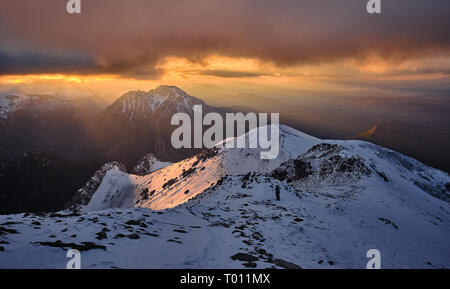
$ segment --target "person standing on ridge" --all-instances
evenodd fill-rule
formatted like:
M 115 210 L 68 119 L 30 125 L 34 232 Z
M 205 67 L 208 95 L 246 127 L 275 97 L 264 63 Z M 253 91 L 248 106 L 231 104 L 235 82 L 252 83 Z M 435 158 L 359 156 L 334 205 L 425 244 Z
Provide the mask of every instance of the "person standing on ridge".
M 280 201 L 280 187 L 277 185 L 275 189 L 275 192 L 277 201 Z

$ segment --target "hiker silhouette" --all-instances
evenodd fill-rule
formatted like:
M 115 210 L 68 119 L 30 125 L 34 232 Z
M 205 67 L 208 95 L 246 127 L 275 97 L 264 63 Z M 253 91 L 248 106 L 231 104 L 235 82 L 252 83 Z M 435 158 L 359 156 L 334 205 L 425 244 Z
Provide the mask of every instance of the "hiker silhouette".
M 277 185 L 275 189 L 276 198 L 279 202 L 280 200 L 280 187 Z

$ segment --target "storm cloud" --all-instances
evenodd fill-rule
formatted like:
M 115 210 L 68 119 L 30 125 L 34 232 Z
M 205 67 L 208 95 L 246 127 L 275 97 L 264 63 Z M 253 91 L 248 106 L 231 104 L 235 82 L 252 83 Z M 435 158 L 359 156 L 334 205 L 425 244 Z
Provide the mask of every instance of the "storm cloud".
M 330 62 L 348 59 L 361 61 L 374 56 L 394 62 L 419 57 L 434 55 L 449 56 L 450 40 L 448 36 L 450 0 L 406 0 L 382 1 L 382 15 L 369 15 L 365 9 L 367 0 L 343 0 L 339 1 L 319 0 L 243 0 L 239 1 L 197 0 L 156 1 L 150 0 L 82 0 L 82 14 L 69 16 L 65 9 L 66 1 L 52 0 L 29 1 L 23 0 L 1 0 L 0 5 L 0 47 L 6 42 L 20 50 L 22 46 L 34 47 L 40 51 L 77 52 L 82 58 L 72 57 L 64 58 L 34 53 L 11 55 L 4 52 L 0 56 L 0 74 L 23 74 L 32 71 L 94 73 L 112 73 L 135 78 L 156 78 L 163 73 L 157 65 L 167 57 L 182 57 L 194 61 L 201 61 L 209 55 L 216 54 L 225 56 L 254 58 L 281 66 Z M 231 73 L 205 71 L 204 73 L 225 77 L 234 77 Z M 235 77 L 242 76 L 236 72 Z

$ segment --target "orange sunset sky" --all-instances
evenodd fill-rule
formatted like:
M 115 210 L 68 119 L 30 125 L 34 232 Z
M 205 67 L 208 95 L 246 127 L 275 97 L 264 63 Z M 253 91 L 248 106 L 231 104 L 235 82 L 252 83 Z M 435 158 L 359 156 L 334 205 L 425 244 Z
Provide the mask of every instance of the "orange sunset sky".
M 5 0 L 0 3 L 0 90 L 17 90 L 34 93 L 64 94 L 74 96 L 96 96 L 110 102 L 126 91 L 135 89 L 148 90 L 160 84 L 177 85 L 188 92 L 214 103 L 225 103 L 234 96 L 249 94 L 284 98 L 323 99 L 345 96 L 385 96 L 446 97 L 450 88 L 450 39 L 448 35 L 450 2 L 443 0 L 413 0 L 383 1 L 382 15 L 370 15 L 365 11 L 366 0 L 336 1 L 250 1 L 148 1 L 98 0 L 82 1 L 82 14 L 70 16 L 65 9 L 65 1 L 44 0 L 40 1 Z

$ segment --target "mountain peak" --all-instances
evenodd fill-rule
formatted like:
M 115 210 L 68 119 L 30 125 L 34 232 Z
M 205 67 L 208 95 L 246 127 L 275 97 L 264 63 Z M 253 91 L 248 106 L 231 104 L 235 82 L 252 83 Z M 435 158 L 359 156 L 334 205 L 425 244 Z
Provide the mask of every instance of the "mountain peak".
M 164 85 L 159 85 L 154 89 L 149 91 L 149 92 L 169 94 L 183 94 L 187 95 L 187 93 L 183 91 L 183 90 L 176 86 Z
M 181 102 L 186 102 L 186 104 L 199 103 L 201 103 L 201 100 L 195 97 L 190 95 L 178 87 L 176 86 L 164 85 L 160 85 L 153 89 L 147 92 L 148 97 L 158 98 L 166 100 L 175 100 Z
M 120 112 L 125 115 L 130 121 L 136 119 L 146 119 L 155 113 L 163 111 L 166 114 L 171 115 L 177 112 L 184 112 L 191 113 L 193 105 L 198 104 L 203 104 L 203 101 L 195 97 L 191 96 L 176 86 L 162 85 L 148 91 L 132 90 L 123 95 L 113 104 L 108 109 L 109 111 L 116 112 Z
M 131 90 L 122 95 L 117 101 L 126 101 L 130 99 L 147 99 L 145 100 L 154 99 L 158 99 L 163 101 L 170 98 L 174 98 L 178 97 L 195 99 L 196 98 L 191 96 L 181 89 L 175 86 L 164 85 L 160 85 L 146 92 L 141 90 Z

